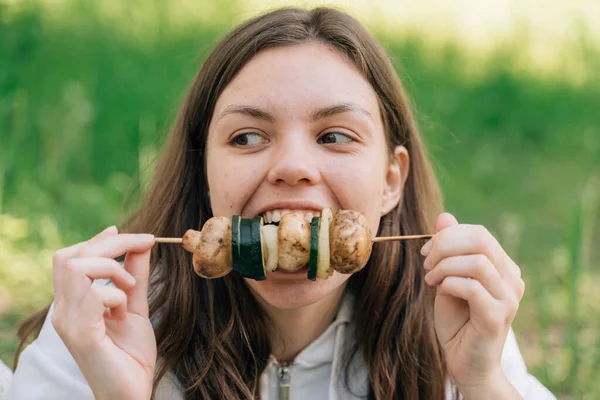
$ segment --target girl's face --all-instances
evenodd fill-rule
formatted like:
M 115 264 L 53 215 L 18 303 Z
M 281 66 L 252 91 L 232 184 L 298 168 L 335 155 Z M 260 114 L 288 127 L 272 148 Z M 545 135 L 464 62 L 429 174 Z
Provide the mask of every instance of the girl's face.
M 333 212 L 342 209 L 357 210 L 365 215 L 374 236 L 377 232 L 381 215 L 397 205 L 408 166 L 408 154 L 403 147 L 397 148 L 391 164 L 376 94 L 368 82 L 353 65 L 334 50 L 322 44 L 304 44 L 265 50 L 258 54 L 246 64 L 219 97 L 210 124 L 207 145 L 207 172 L 213 215 L 230 217 L 235 214 L 250 218 L 275 210 L 293 210 L 318 211 L 329 206 Z M 305 269 L 295 273 L 277 272 L 269 274 L 266 281 L 245 280 L 261 301 L 280 309 L 299 308 L 316 302 L 328 295 L 340 292 L 350 275 L 334 273 L 328 280 L 307 280 Z

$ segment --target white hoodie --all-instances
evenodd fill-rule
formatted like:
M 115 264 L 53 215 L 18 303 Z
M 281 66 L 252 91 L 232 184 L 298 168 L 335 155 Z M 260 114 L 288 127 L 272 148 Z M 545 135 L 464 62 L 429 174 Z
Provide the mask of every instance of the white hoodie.
M 368 386 L 366 367 L 359 351 L 350 366 L 350 392 L 346 386 L 343 371 L 343 355 L 352 341 L 353 333 L 353 300 L 351 295 L 346 295 L 334 322 L 328 327 L 324 333 L 302 351 L 290 366 L 280 366 L 272 357 L 260 380 L 261 398 L 266 400 L 279 399 L 280 391 L 286 391 L 285 387 L 289 384 L 289 399 L 329 399 L 333 400 L 366 398 Z M 10 387 L 7 400 L 85 400 L 94 398 L 92 392 L 74 360 L 50 322 L 50 316 L 53 311 L 53 305 L 38 338 L 26 348 L 22 354 Z M 502 366 L 507 377 L 525 400 L 557 400 L 534 376 L 528 374 L 512 330 L 510 330 L 502 355 Z M 156 393 L 156 400 L 184 399 L 179 383 L 173 373 L 168 373 L 160 383 Z M 447 399 L 451 398 L 453 388 L 448 383 Z

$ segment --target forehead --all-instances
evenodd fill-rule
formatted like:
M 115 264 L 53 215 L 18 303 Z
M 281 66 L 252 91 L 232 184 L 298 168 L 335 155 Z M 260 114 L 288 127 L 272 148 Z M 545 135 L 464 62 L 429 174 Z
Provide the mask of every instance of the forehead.
M 355 65 L 334 49 L 324 44 L 311 43 L 268 49 L 263 51 L 254 56 L 240 71 L 224 90 L 216 103 L 215 114 L 221 111 L 229 105 L 239 103 L 261 105 L 271 109 L 297 115 L 308 113 L 315 108 L 341 102 L 353 102 L 366 109 L 375 117 L 379 117 L 377 96 L 369 82 L 364 78 Z

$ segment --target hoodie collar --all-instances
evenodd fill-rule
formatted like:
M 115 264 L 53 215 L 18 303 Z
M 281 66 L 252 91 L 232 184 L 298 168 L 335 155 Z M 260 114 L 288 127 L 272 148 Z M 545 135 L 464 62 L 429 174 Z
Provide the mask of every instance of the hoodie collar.
M 334 320 L 319 337 L 300 352 L 294 360 L 292 364 L 303 367 L 309 368 L 326 363 L 332 363 L 334 359 L 334 355 L 336 348 L 340 347 L 343 343 L 338 343 L 341 332 L 340 328 L 348 325 L 352 320 L 354 301 L 354 296 L 347 290 L 346 290 L 338 311 Z M 277 364 L 276 359 L 271 355 L 268 365 Z

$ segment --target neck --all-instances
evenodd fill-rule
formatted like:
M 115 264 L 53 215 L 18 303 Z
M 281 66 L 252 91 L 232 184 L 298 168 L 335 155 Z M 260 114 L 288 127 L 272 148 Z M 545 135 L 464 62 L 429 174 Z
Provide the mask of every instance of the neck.
M 322 334 L 333 321 L 337 313 L 344 294 L 345 283 L 317 302 L 306 306 L 294 309 L 278 309 L 261 301 L 263 307 L 272 324 L 269 329 L 269 335 L 271 339 L 271 354 L 280 362 L 286 362 L 291 361 L 305 348 Z

